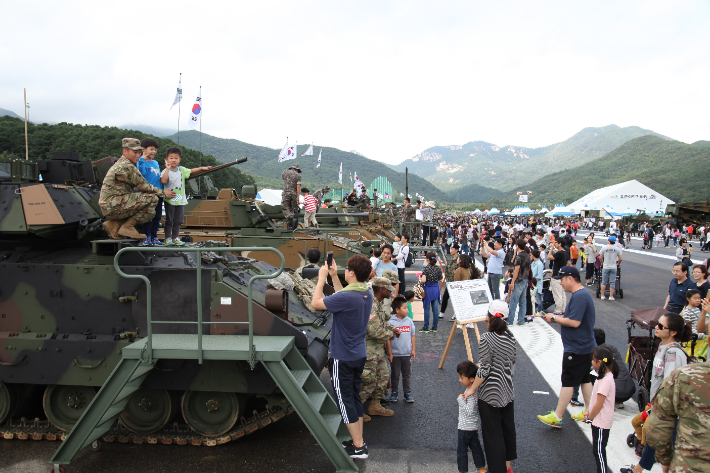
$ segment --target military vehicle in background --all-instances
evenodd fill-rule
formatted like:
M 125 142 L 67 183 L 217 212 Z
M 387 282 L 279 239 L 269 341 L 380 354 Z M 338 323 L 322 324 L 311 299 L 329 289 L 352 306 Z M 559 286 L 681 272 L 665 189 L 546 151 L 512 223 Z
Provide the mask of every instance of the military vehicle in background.
M 678 224 L 685 222 L 690 222 L 698 226 L 706 224 L 710 221 L 710 202 L 706 201 L 700 202 L 686 202 L 667 205 L 666 213 L 675 219 Z
M 286 228 L 281 207 L 267 204 L 256 199 L 257 191 L 255 186 L 243 186 L 241 198 L 234 189 L 216 189 L 207 176 L 214 168 L 190 177 L 187 181 L 187 192 L 190 197 L 186 206 L 184 221 L 180 231 L 182 241 L 220 241 L 229 246 L 276 248 L 284 255 L 287 267 L 294 269 L 305 265 L 308 249 L 315 248 L 320 250 L 323 263 L 328 252 L 332 251 L 341 275 L 349 257 L 355 254 L 369 256 L 372 244 L 379 244 L 380 236 L 358 225 L 358 219 L 370 217 L 369 213 L 346 214 L 342 209 L 320 209 L 316 216 L 321 228 L 300 228 L 293 230 Z M 278 265 L 278 258 L 269 251 L 241 252 L 240 256 L 253 258 L 274 265 Z M 198 186 L 197 178 L 204 178 L 203 186 Z
M 139 247 L 139 240 L 110 240 L 104 234 L 98 201 L 102 180 L 117 158 L 104 158 L 92 163 L 77 153 L 58 153 L 43 161 L 0 160 L 0 438 L 65 439 L 89 407 L 98 409 L 92 399 L 111 393 L 109 380 L 127 366 L 134 366 L 130 377 L 85 440 L 99 449 L 98 437 L 107 441 L 212 445 L 224 443 L 261 428 L 296 409 L 301 416 L 304 407 L 294 408 L 289 400 L 304 394 L 320 403 L 311 416 L 326 417 L 333 433 L 341 436 L 344 425 L 337 423 L 338 411 L 317 377 L 327 360 L 332 314 L 311 308 L 312 283 L 287 270 L 275 279 L 254 279 L 274 276 L 280 268 L 245 255 L 227 257 L 219 242 L 207 242 L 198 250 Z M 245 339 L 251 328 L 255 338 L 272 337 L 287 341 L 280 355 L 287 361 L 270 367 L 253 346 L 240 352 L 232 343 L 213 357 L 202 359 L 202 338 L 232 335 Z M 199 337 L 200 358 L 160 358 L 157 337 Z M 234 197 L 229 190 L 229 206 L 215 206 L 212 218 L 222 223 L 231 209 L 246 224 L 264 219 L 251 203 Z M 271 228 L 265 228 L 264 244 L 271 246 L 292 239 Z M 293 370 L 289 380 L 298 380 L 299 386 L 287 384 L 273 373 L 283 368 Z M 254 240 L 245 234 L 229 243 L 251 245 Z M 143 344 L 143 349 L 134 350 L 135 360 L 124 359 L 133 347 Z M 52 463 L 67 463 L 83 444 L 79 443 L 72 455 Z M 200 205 L 218 204 L 219 200 L 203 200 Z M 200 313 L 204 315 L 204 325 L 195 324 Z M 156 337 L 156 341 L 146 346 L 146 337 Z M 126 253 L 114 263 L 118 251 Z

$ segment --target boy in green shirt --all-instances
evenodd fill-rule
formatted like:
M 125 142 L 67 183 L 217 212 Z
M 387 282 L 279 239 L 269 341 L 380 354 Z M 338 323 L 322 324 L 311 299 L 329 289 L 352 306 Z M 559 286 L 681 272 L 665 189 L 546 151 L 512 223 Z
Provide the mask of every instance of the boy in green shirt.
M 160 180 L 165 189 L 169 189 L 176 193 L 174 198 L 165 200 L 165 212 L 166 216 L 165 223 L 165 244 L 169 246 L 183 246 L 184 244 L 179 237 L 179 231 L 184 218 L 184 207 L 187 203 L 185 191 L 185 180 L 190 177 L 193 172 L 210 169 L 212 166 L 207 166 L 190 169 L 180 166 L 181 156 L 181 152 L 179 148 L 168 148 L 165 161 L 166 167 L 161 176 Z
M 414 292 L 410 290 L 406 290 L 404 294 L 405 298 L 407 302 L 408 313 L 407 315 L 409 319 L 413 319 L 413 313 L 412 304 L 411 304 L 415 297 Z

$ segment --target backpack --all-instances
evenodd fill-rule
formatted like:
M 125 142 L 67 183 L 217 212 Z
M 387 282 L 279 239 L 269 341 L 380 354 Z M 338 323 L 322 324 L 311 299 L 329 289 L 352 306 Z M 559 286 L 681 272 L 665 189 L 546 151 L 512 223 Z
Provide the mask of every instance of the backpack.
M 408 253 L 407 258 L 405 262 L 405 268 L 408 268 L 412 266 L 413 262 L 413 256 L 411 250 L 409 250 Z M 406 247 L 409 249 L 409 246 Z

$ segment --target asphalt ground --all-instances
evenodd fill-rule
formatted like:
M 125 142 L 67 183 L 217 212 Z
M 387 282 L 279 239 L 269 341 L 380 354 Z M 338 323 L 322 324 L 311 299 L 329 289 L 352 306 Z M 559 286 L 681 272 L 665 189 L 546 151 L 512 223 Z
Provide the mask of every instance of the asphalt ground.
M 440 322 L 437 334 L 417 334 L 417 357 L 413 364 L 413 404 L 398 403 L 388 406 L 396 412 L 392 418 L 375 418 L 365 425 L 364 437 L 370 448 L 370 459 L 355 461 L 362 472 L 456 472 L 457 409 L 456 398 L 463 390 L 455 371 L 456 363 L 467 358 L 462 332 L 458 329 L 443 369 L 439 371 L 438 366 L 451 326 L 448 315 Z M 274 424 L 236 441 L 218 447 L 106 443 L 100 452 L 81 451 L 69 467 L 68 472 L 91 473 L 130 471 L 136 473 L 185 471 L 216 472 L 333 472 L 332 465 L 295 413 Z M 584 431 L 588 426 L 566 420 L 563 429 L 552 429 L 538 422 L 536 415 L 545 414 L 555 407 L 557 400 L 553 387 L 543 376 L 545 365 L 535 366 L 524 350 L 518 348 L 514 379 L 517 446 L 518 459 L 512 463 L 515 473 L 564 472 L 595 472 L 591 445 Z M 596 326 L 605 330 L 608 342 L 618 347 L 623 354 L 627 343 L 626 323 L 632 310 L 663 305 L 670 281 L 674 252 L 672 248 L 638 252 L 624 252 L 621 281 L 625 297 L 612 302 L 595 299 Z M 48 460 L 58 446 L 59 442 L 43 441 L 0 440 L 0 472 L 49 472 Z M 331 387 L 325 370 L 321 375 L 324 386 Z M 478 360 L 478 344 L 472 343 L 473 357 Z M 409 272 L 406 283 L 411 288 L 415 275 Z M 549 359 L 550 365 L 561 364 L 561 359 Z M 549 395 L 533 394 L 533 390 L 547 392 Z M 412 269 L 422 269 L 420 259 Z M 485 330 L 484 324 L 479 324 L 479 330 Z

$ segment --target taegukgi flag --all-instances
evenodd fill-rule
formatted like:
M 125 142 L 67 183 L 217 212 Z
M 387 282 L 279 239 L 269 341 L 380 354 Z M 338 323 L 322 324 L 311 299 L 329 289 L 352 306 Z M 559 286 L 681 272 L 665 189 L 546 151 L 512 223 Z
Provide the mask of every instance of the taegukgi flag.
M 177 88 L 176 94 L 173 102 L 171 106 L 171 109 L 177 104 L 181 102 L 182 96 L 181 77 L 179 80 L 179 84 Z
M 302 156 L 312 155 L 314 154 L 313 149 L 313 144 L 311 144 L 307 150 Z
M 282 162 L 287 160 L 296 159 L 296 145 L 290 146 L 289 148 L 288 142 L 288 138 L 285 145 L 281 151 L 279 155 L 278 162 Z
M 317 168 L 319 168 L 321 164 L 322 148 L 319 153 L 317 165 Z M 312 146 L 311 147 L 312 149 Z
M 342 161 L 340 165 L 339 176 L 339 181 L 338 181 L 342 186 Z
M 191 111 L 191 115 L 189 121 L 189 126 L 194 129 L 198 127 L 201 124 L 202 110 L 201 87 Z

